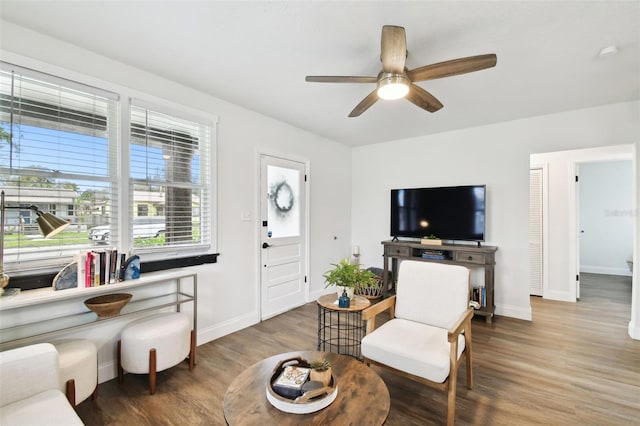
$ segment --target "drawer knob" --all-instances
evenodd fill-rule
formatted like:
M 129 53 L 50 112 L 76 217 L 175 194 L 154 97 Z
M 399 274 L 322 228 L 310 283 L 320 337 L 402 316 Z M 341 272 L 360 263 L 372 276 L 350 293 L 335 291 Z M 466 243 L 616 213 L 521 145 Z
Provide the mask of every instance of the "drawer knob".
M 468 260 L 473 260 L 473 258 L 470 254 L 470 256 L 468 256 Z

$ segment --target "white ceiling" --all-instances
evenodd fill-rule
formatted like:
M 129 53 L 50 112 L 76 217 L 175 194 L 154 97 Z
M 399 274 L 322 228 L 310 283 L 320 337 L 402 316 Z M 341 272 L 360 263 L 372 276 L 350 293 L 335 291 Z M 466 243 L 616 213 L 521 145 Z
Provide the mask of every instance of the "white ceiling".
M 417 1 L 335 2 L 99 1 L 1 1 L 0 16 L 4 19 L 164 77 L 317 134 L 353 146 L 387 141 L 581 108 L 640 99 L 640 1 Z M 381 66 L 379 59 L 381 27 L 386 24 L 405 26 L 408 50 L 408 69 L 446 60 L 487 53 L 497 53 L 497 67 L 483 71 L 419 83 L 441 101 L 445 108 L 430 114 L 405 100 L 380 101 L 358 118 L 346 117 L 356 104 L 376 87 L 372 84 L 347 84 L 305 83 L 305 75 L 377 75 Z M 607 57 L 597 56 L 601 48 L 616 44 L 620 53 Z

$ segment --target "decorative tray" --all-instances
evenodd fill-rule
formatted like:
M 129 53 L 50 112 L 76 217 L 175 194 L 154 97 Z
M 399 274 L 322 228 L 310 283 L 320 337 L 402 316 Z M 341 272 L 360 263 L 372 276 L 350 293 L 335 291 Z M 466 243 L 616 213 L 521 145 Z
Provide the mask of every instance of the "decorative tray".
M 266 392 L 267 400 L 276 408 L 287 413 L 300 414 L 308 414 L 325 408 L 335 400 L 338 390 L 336 380 L 332 374 L 329 386 L 324 386 L 319 382 L 313 382 L 308 379 L 310 367 L 308 362 L 300 357 L 281 360 L 275 368 L 266 386 Z

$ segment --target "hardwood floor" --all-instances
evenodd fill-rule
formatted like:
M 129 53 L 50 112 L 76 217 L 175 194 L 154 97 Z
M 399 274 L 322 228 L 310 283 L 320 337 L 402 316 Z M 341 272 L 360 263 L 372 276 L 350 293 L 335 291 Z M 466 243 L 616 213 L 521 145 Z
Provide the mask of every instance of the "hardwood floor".
M 583 274 L 581 300 L 576 303 L 553 302 L 532 296 L 533 322 L 498 317 L 488 326 L 481 317 L 473 320 L 474 389 L 470 391 L 464 386 L 465 367 L 459 373 L 456 424 L 462 425 L 627 425 L 640 423 L 640 342 L 629 338 L 627 329 L 630 318 L 631 278 Z M 316 350 L 317 304 L 313 302 L 287 313 L 198 347 L 197 367 L 190 373 L 187 362 L 158 374 L 157 394 L 149 395 L 146 375 L 126 375 L 122 386 L 115 379 L 99 385 L 99 396 L 96 401 L 88 400 L 79 405 L 78 413 L 87 425 L 225 425 L 222 404 L 226 388 L 244 368 L 268 356 L 295 350 Z M 391 407 L 386 426 L 444 424 L 446 417 L 446 394 L 384 371 L 376 370 L 388 386 L 391 398 Z

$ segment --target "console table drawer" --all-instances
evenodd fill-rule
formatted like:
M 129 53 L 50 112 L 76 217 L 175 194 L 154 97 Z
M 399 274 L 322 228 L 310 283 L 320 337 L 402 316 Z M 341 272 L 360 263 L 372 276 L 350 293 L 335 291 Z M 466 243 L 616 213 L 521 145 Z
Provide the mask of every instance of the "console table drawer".
M 485 264 L 486 260 L 485 255 L 480 253 L 470 252 L 456 251 L 455 254 L 454 260 L 458 262 L 463 262 L 481 264 Z
M 407 247 L 385 246 L 386 254 L 386 255 L 391 256 L 400 256 L 409 257 L 411 254 L 411 249 L 412 248 L 408 247 Z

